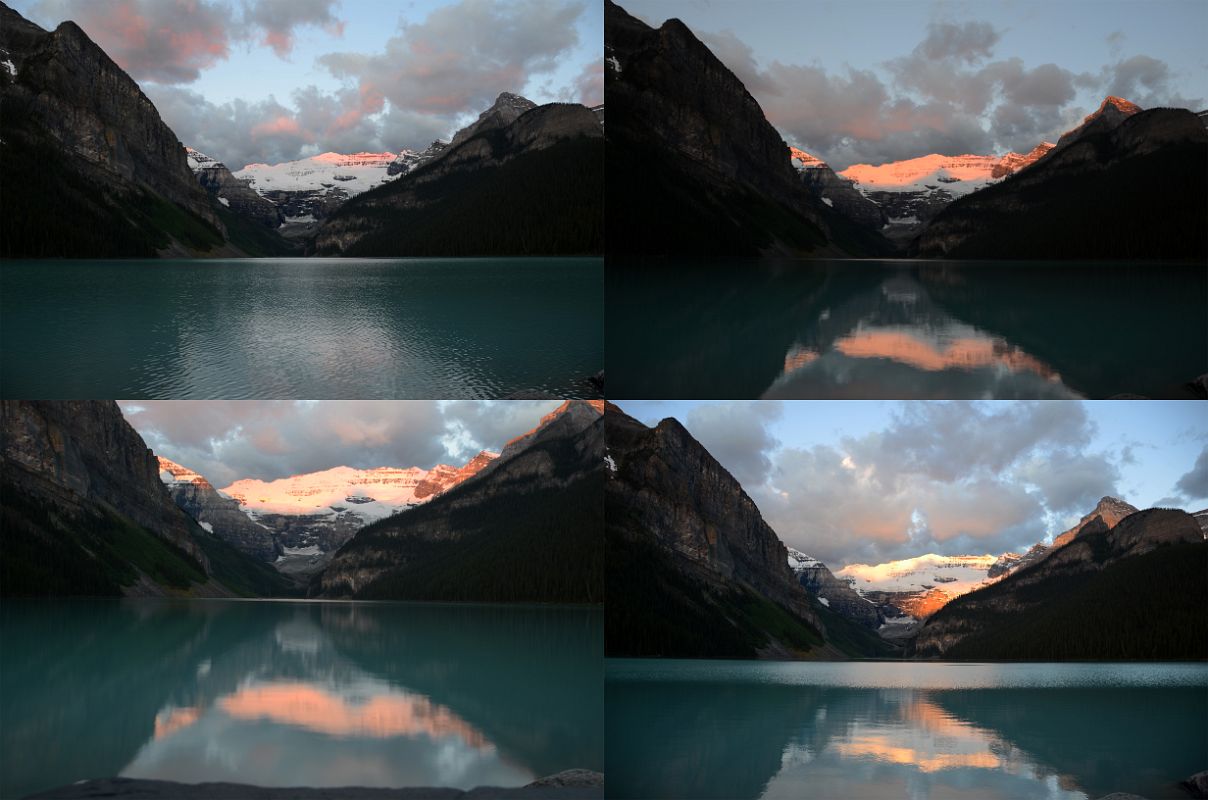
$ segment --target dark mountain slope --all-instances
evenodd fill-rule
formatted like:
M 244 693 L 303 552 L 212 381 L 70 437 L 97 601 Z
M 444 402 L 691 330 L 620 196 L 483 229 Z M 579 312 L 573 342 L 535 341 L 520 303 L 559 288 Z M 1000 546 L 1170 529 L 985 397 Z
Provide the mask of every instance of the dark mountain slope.
M 310 593 L 324 597 L 501 602 L 603 602 L 603 557 L 601 488 L 603 468 L 603 423 L 598 402 L 569 401 L 528 434 L 509 444 L 498 458 L 474 476 L 427 503 L 361 529 L 311 582 Z
M 791 164 L 789 150 L 745 87 L 680 20 L 671 19 L 655 30 L 607 0 L 605 8 L 605 75 L 609 122 L 607 136 L 609 253 L 646 255 L 879 254 L 892 250 L 885 239 L 827 206 L 804 185 Z
M 189 169 L 183 146 L 136 84 L 73 22 L 64 22 L 53 32 L 43 31 L 0 2 L 0 47 L 15 67 L 0 70 L 0 257 L 79 257 L 154 256 L 165 250 L 179 254 L 223 249 L 225 229 L 212 203 Z
M 605 491 L 608 586 L 606 649 L 611 656 L 749 657 L 789 657 L 815 654 L 823 647 L 822 626 L 808 596 L 788 566 L 786 549 L 738 483 L 676 420 L 666 419 L 652 430 L 610 405 L 605 416 L 610 469 Z
M 915 642 L 916 656 L 958 659 L 1061 660 L 1208 659 L 1208 641 L 1202 636 L 1208 625 L 1208 545 L 1193 517 L 1178 510 L 1150 509 L 1132 514 L 1111 528 L 1099 518 L 1083 525 L 1077 536 L 1031 566 L 1013 573 L 1000 582 L 955 599 L 934 615 L 922 629 Z
M 957 200 L 933 219 L 910 248 L 921 257 L 1052 259 L 1206 259 L 1208 248 L 1208 132 L 1194 114 L 1182 109 L 1153 109 L 1124 115 L 1108 98 L 1097 113 L 1040 160 L 1006 180 Z
M 543 255 L 603 253 L 604 168 L 602 131 L 597 117 L 586 107 L 573 104 L 549 104 L 516 114 L 515 96 L 505 93 L 473 125 L 458 134 L 450 146 L 401 178 L 353 198 L 326 220 L 315 238 L 315 251 L 321 255 L 402 256 Z
M 250 559 L 206 532 L 177 508 L 159 478 L 158 461 L 112 401 L 4 401 L 0 406 L 0 515 L 0 595 L 136 595 L 189 594 L 193 595 L 276 594 L 290 591 L 290 584 L 270 567 Z

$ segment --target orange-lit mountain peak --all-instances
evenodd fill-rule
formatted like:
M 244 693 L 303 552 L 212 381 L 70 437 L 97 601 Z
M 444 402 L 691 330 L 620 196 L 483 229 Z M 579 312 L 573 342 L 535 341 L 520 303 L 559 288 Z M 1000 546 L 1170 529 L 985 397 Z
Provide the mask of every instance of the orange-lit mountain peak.
M 188 483 L 206 487 L 210 486 L 209 482 L 199 474 L 162 456 L 157 456 L 161 480 L 166 484 L 173 484 Z
M 828 166 L 825 162 L 815 156 L 795 147 L 789 146 L 790 156 L 793 166 L 799 170 L 819 168 Z
M 1142 108 L 1128 100 L 1114 95 L 1109 95 L 1104 99 L 1099 108 L 1100 112 L 1110 106 L 1128 115 L 1131 115 L 1140 112 Z

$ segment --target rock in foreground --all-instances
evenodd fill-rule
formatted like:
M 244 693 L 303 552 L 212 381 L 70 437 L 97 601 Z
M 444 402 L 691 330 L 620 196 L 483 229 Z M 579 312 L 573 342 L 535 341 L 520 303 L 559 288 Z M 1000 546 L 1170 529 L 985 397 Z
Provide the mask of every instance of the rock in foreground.
M 114 798 L 130 800 L 452 800 L 555 800 L 574 800 L 603 797 L 604 777 L 602 773 L 573 769 L 540 779 L 526 786 L 510 788 L 480 787 L 467 791 L 451 788 L 401 788 L 333 787 L 322 788 L 302 787 L 265 787 L 231 783 L 188 784 L 169 781 L 117 778 L 88 780 L 29 796 L 28 800 L 90 800 L 98 798 Z

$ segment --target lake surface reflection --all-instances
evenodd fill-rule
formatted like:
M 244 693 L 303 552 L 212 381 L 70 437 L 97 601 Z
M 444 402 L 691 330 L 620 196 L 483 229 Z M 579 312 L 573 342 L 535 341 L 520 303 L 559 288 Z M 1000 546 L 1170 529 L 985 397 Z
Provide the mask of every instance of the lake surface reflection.
M 117 775 L 191 782 L 227 781 L 269 786 L 516 786 L 567 768 L 602 768 L 601 613 L 592 610 L 442 605 L 220 601 L 6 602 L 0 612 L 0 797 L 16 797 L 82 779 Z
M 1177 782 L 1204 768 L 1208 741 L 1208 664 L 1055 664 L 793 663 L 608 660 L 606 684 L 609 797 L 728 798 L 1065 798 L 1083 800 L 1121 790 L 1150 798 L 1185 797 Z
M 1109 397 L 1123 393 L 1158 398 L 1192 397 L 1187 383 L 1208 371 L 1208 272 L 1203 265 L 1111 263 L 844 261 L 641 261 L 608 260 L 606 340 L 611 396 L 638 398 L 1033 398 Z
M 0 263 L 0 389 L 5 397 L 137 398 L 220 398 L 394 399 L 499 398 L 522 393 L 565 397 L 599 396 L 588 378 L 602 369 L 602 258 L 329 259 L 275 258 L 232 260 L 14 261 Z

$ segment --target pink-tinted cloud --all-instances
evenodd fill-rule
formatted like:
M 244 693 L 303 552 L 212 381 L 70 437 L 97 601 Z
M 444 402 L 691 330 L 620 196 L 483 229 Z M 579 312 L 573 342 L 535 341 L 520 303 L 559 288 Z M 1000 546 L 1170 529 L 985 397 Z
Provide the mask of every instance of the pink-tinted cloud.
M 564 0 L 514 0 L 508 3 L 485 0 L 463 0 L 434 10 L 423 21 L 405 24 L 379 54 L 333 53 L 319 59 L 334 76 L 354 82 L 363 97 L 383 98 L 394 108 L 408 113 L 447 117 L 487 107 L 501 91 L 521 91 L 531 76 L 553 69 L 559 57 L 577 42 L 576 20 L 585 12 L 584 3 Z
M 67 19 L 75 22 L 136 80 L 168 84 L 190 83 L 199 79 L 201 72 L 228 58 L 233 43 L 255 40 L 271 47 L 284 59 L 292 49 L 296 29 L 306 26 L 318 26 L 334 35 L 342 35 L 343 23 L 333 13 L 337 0 L 244 0 L 239 13 L 230 0 L 40 0 L 30 9 L 34 16 L 53 25 Z

